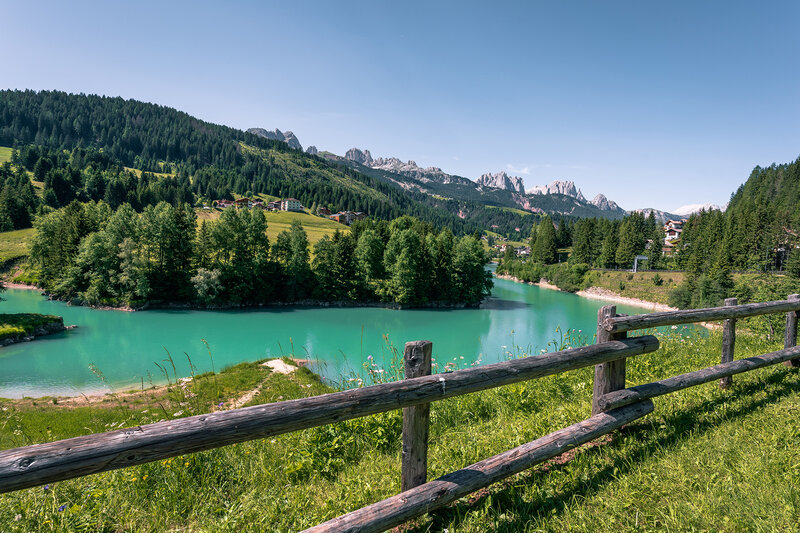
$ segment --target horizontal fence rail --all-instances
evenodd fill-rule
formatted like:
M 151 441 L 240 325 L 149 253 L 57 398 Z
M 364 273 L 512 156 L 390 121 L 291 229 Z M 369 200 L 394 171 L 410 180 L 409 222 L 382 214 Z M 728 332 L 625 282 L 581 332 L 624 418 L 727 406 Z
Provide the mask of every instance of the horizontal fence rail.
M 617 333 L 634 330 L 652 328 L 663 326 L 743 318 L 775 313 L 800 311 L 800 300 L 781 300 L 776 301 L 712 308 L 684 310 L 661 312 L 639 315 L 621 316 L 606 318 L 602 325 L 605 330 L 611 333 Z
M 576 369 L 657 350 L 660 343 L 653 335 L 571 349 L 447 373 L 414 378 L 318 396 L 212 413 L 8 450 L 0 451 L 0 493 L 12 491 L 52 482 L 150 462 L 254 439 L 266 437 L 435 401 Z
M 645 401 L 634 405 L 595 415 L 590 418 L 513 449 L 467 467 L 384 500 L 306 530 L 306 533 L 321 533 L 338 532 L 359 533 L 384 531 L 415 517 L 443 506 L 484 487 L 518 473 L 616 429 L 652 412 L 654 407 L 651 401 Z
M 655 382 L 607 393 L 600 398 L 598 402 L 602 410 L 614 409 L 620 407 L 667 394 L 741 373 L 785 362 L 800 357 L 800 347 L 795 347 L 771 353 L 728 362 L 704 369 L 683 374 Z

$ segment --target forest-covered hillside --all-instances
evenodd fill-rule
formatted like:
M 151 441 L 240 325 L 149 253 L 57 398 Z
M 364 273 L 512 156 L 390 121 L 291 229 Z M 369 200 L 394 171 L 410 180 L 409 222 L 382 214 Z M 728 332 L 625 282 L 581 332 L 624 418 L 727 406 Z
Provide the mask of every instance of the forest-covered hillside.
M 168 107 L 119 98 L 48 91 L 0 91 L 0 145 L 20 147 L 30 146 L 71 151 L 77 148 L 101 150 L 121 167 L 153 172 L 165 172 L 191 179 L 192 190 L 198 197 L 212 199 L 238 194 L 265 194 L 297 197 L 305 206 L 320 205 L 335 210 L 363 211 L 380 219 L 392 219 L 407 213 L 440 227 L 447 227 L 457 234 L 471 233 L 480 229 L 478 225 L 435 205 L 435 199 L 420 193 L 413 193 L 379 179 L 290 148 L 285 143 L 266 139 L 235 129 L 205 122 Z M 85 182 L 72 182 L 76 189 L 85 188 Z

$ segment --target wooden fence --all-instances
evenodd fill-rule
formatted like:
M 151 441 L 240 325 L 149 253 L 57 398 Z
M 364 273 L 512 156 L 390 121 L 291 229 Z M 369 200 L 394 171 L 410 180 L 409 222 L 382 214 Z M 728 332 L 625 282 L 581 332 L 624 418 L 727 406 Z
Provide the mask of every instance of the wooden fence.
M 615 306 L 605 306 L 598 311 L 597 344 L 431 376 L 432 343 L 425 341 L 408 342 L 404 348 L 405 380 L 313 397 L 211 413 L 108 432 L 0 451 L 0 493 L 7 492 L 285 433 L 403 408 L 401 493 L 309 529 L 314 532 L 349 531 L 383 531 L 435 509 L 610 432 L 653 411 L 652 398 L 719 379 L 722 387 L 730 386 L 732 375 L 783 362 L 789 366 L 800 366 L 800 348 L 796 347 L 800 295 L 791 295 L 784 301 L 737 305 L 735 299 L 727 299 L 724 307 L 629 316 L 617 315 Z M 592 417 L 513 449 L 431 481 L 427 482 L 427 452 L 430 402 L 572 370 L 595 365 Z M 670 325 L 725 320 L 720 365 L 626 389 L 625 376 L 626 358 L 658 350 L 659 340 L 651 335 L 627 338 L 627 331 Z M 771 313 L 786 313 L 786 333 L 783 350 L 734 361 L 736 319 Z

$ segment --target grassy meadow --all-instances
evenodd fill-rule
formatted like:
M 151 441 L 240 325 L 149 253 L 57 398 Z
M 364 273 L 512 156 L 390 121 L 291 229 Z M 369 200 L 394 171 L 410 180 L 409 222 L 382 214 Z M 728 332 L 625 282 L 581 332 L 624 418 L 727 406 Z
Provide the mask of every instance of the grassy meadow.
M 486 208 L 489 209 L 498 209 L 504 211 L 511 212 L 523 216 L 533 215 L 533 212 L 517 208 L 503 206 L 499 206 L 487 205 Z
M 27 256 L 29 252 L 30 246 L 35 230 L 32 228 L 18 230 L 5 232 L 0 232 L 0 263 L 5 263 L 9 261 L 18 259 Z
M 663 281 L 658 286 L 654 280 L 656 273 L 652 272 L 602 271 L 597 270 L 589 273 L 585 282 L 585 286 L 591 286 L 603 288 L 623 296 L 664 304 L 669 304 L 669 293 L 685 280 L 685 274 L 680 272 L 659 272 L 658 277 Z
M 13 149 L 10 147 L 4 147 L 0 146 L 0 164 L 11 161 L 12 151 Z
M 404 531 L 494 532 L 539 531 L 694 531 L 796 530 L 800 513 L 800 394 L 800 372 L 781 365 L 734 377 L 734 386 L 724 392 L 711 383 L 657 399 L 655 412 L 617 432 L 575 452 L 497 484 L 405 526 Z M 0 523 L 6 531 L 297 531 L 397 493 L 399 489 L 401 414 L 390 412 L 332 425 L 16 492 L 0 496 Z M 214 376 L 209 374 L 162 389 L 123 392 L 94 405 L 53 398 L 2 401 L 0 415 L 0 447 L 6 448 L 227 408 L 247 390 L 256 390 L 248 404 L 279 401 L 332 390 L 304 368 L 288 376 L 273 374 L 256 363 L 243 363 Z M 591 412 L 592 368 L 581 370 L 434 403 L 431 412 L 429 475 L 432 479 L 586 418 Z M 717 332 L 684 338 L 674 334 L 662 336 L 662 350 L 628 360 L 628 383 L 638 384 L 718 363 L 721 338 Z M 737 358 L 777 348 L 750 335 L 737 339 Z M 553 344 L 563 348 L 587 341 L 566 333 Z M 448 354 L 433 354 L 440 365 L 449 360 Z M 522 355 L 512 348 L 509 357 Z

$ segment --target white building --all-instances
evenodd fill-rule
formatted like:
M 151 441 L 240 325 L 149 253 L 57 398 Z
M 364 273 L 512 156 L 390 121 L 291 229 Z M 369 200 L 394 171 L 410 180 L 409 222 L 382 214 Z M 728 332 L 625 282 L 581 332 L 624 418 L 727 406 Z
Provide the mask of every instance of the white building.
M 303 207 L 299 200 L 291 198 L 281 200 L 281 211 L 290 211 L 301 212 L 303 211 Z

